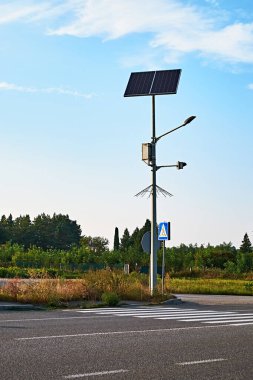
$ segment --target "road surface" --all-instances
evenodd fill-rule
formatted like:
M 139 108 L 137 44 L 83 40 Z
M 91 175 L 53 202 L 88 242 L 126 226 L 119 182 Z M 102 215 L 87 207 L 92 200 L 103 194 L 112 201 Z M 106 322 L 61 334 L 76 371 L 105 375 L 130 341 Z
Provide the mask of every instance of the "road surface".
M 83 310 L 31 311 L 1 311 L 0 316 L 0 336 L 1 340 L 0 363 L 0 380 L 85 379 L 137 379 L 210 380 L 249 380 L 253 378 L 252 344 L 253 334 L 253 306 L 247 304 L 223 305 L 206 305 L 187 302 L 179 305 L 167 306 L 129 306 L 122 308 L 114 308 Z

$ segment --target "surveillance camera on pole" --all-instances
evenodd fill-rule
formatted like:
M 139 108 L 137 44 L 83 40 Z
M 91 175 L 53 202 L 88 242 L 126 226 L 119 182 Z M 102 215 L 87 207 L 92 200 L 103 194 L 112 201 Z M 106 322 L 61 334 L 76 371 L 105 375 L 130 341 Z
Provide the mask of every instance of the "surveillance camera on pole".
M 178 161 L 177 165 L 177 169 L 179 170 L 184 168 L 187 164 L 188 163 Z

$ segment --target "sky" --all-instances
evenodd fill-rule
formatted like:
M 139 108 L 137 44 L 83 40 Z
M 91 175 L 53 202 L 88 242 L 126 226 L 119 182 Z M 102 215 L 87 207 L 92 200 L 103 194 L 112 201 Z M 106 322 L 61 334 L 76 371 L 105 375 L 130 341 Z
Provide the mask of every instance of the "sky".
M 218 244 L 231 241 L 238 248 L 246 231 L 253 243 L 253 130 L 253 5 L 252 0 L 65 0 L 0 0 L 0 157 L 1 161 L 0 214 L 17 216 L 29 214 L 32 219 L 39 214 L 66 213 L 81 226 L 83 235 L 108 237 L 112 248 L 115 227 L 119 228 L 120 238 L 127 227 L 131 234 L 138 225 L 140 229 L 151 216 L 151 200 L 147 197 L 134 197 L 137 193 L 151 184 L 151 170 L 141 159 L 141 145 L 151 141 L 151 108 L 152 100 L 150 96 L 125 98 L 124 94 L 131 72 L 182 69 L 177 94 L 156 96 L 156 132 L 158 136 L 178 126 L 190 115 L 198 116 L 192 123 L 157 141 L 157 165 L 173 165 L 182 160 L 188 164 L 182 171 L 173 167 L 159 170 L 157 174 L 157 184 L 173 194 L 173 198 L 159 195 L 157 203 L 157 222 L 171 221 L 171 240 L 166 246 L 176 246 L 180 244 Z

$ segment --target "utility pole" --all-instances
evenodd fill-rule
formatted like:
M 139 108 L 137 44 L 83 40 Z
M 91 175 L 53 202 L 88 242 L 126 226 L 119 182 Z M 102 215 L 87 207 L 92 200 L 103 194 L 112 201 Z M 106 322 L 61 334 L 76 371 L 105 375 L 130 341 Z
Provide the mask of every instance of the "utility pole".
M 157 216 L 156 193 L 156 173 L 157 169 L 156 164 L 156 142 L 155 119 L 155 94 L 152 97 L 152 139 L 151 146 L 152 158 L 151 162 L 152 170 L 151 168 L 152 174 L 152 181 L 151 200 L 152 204 L 151 205 L 151 245 L 150 268 L 150 292 L 152 296 L 156 287 L 157 279 L 157 220 Z

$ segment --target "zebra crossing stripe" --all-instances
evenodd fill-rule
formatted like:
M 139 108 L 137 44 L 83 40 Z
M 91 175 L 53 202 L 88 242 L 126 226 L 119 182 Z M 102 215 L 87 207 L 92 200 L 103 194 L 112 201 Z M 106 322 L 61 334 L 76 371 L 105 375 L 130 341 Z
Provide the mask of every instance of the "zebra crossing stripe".
M 203 318 L 214 316 L 214 317 L 222 315 L 224 316 L 231 317 L 234 315 L 232 314 L 222 314 L 213 312 L 210 314 L 206 314 L 200 315 L 196 313 L 192 313 L 176 314 L 156 314 L 144 315 L 140 314 L 136 315 L 135 316 L 139 318 L 147 318 L 154 317 L 157 319 L 165 320 L 168 319 L 176 319 L 180 320 L 186 318 L 192 318 L 196 317 Z
M 130 310 L 124 311 L 126 310 L 114 311 L 105 311 L 107 312 L 100 311 L 97 313 L 105 315 L 107 314 L 122 315 L 136 315 L 134 316 L 143 315 L 150 315 L 163 314 L 167 316 L 173 316 L 190 315 L 188 314 L 194 315 L 198 315 L 221 314 L 236 315 L 236 312 L 227 312 L 207 311 L 198 311 L 193 309 L 169 311 L 162 309 L 164 310 L 149 310 L 141 310 L 137 309 L 139 310 Z
M 212 321 L 205 322 L 210 324 L 223 323 L 238 322 L 252 322 L 253 324 L 253 316 L 252 318 L 238 319 L 241 317 L 236 317 L 236 318 L 229 320 Z
M 211 317 L 207 318 L 199 318 L 179 319 L 183 322 L 198 322 L 215 323 L 219 323 L 216 321 L 226 322 L 237 321 L 235 320 L 240 319 L 240 316 L 232 316 L 233 319 L 231 319 L 231 316 L 219 316 L 212 318 Z M 252 320 L 253 322 L 253 317 L 249 318 L 245 318 L 245 320 Z
M 104 314 L 102 315 L 110 314 L 125 315 L 134 314 L 132 315 L 145 314 L 157 314 L 159 313 L 168 314 L 168 311 L 162 310 L 153 311 L 147 310 L 135 311 L 131 310 L 133 311 L 126 311 L 104 312 L 99 312 L 99 314 Z M 178 313 L 180 313 L 179 311 Z
M 232 315 L 220 314 L 218 315 L 211 316 L 201 317 L 203 316 L 198 316 L 198 318 L 187 318 L 187 321 L 205 321 L 219 319 L 227 319 L 231 318 L 235 319 L 240 318 L 251 319 L 253 318 L 253 314 L 236 314 Z M 182 319 L 182 321 L 186 321 L 184 320 Z M 207 317 L 209 318 L 206 318 Z
M 235 315 L 220 314 L 216 313 L 218 314 L 206 315 L 201 315 L 203 316 L 195 315 L 191 315 L 175 316 L 160 316 L 156 319 L 163 320 L 167 320 L 176 319 L 182 321 L 195 321 L 199 320 L 200 321 L 208 319 L 221 318 L 221 317 L 226 318 L 233 318 L 234 316 Z
M 119 316 L 137 316 L 135 317 L 141 316 L 145 317 L 146 316 L 155 316 L 159 315 L 170 316 L 176 316 L 193 315 L 191 316 L 199 315 L 198 313 L 194 312 L 181 312 L 169 313 L 164 311 L 160 312 L 159 311 L 155 312 L 151 311 L 153 312 L 130 312 L 124 313 L 126 312 L 121 313 L 117 312 L 113 313 L 109 313 L 111 314 Z M 211 314 L 220 314 L 216 312 L 215 312 L 211 312 Z M 202 314 L 205 316 L 205 315 L 209 315 L 210 313 L 206 314 Z M 230 315 L 234 315 L 232 314 L 227 314 Z M 106 313 L 107 316 L 108 313 Z M 104 313 L 101 314 L 103 314 L 105 315 Z
M 240 323 L 232 323 L 231 326 L 240 326 L 249 325 L 253 325 L 253 320 L 252 322 Z
M 80 309 L 76 310 L 76 311 L 84 313 L 95 313 L 104 314 L 108 313 L 110 314 L 113 312 L 125 313 L 126 312 L 135 312 L 144 311 L 149 312 L 154 310 L 157 311 L 165 311 L 163 312 L 172 311 L 180 311 L 183 309 L 175 308 L 166 308 L 162 307 L 158 308 L 151 307 L 153 308 L 144 307 L 146 308 L 104 308 L 98 309 L 100 308 L 88 309 Z M 197 310 L 195 309 L 186 309 L 189 310 Z

